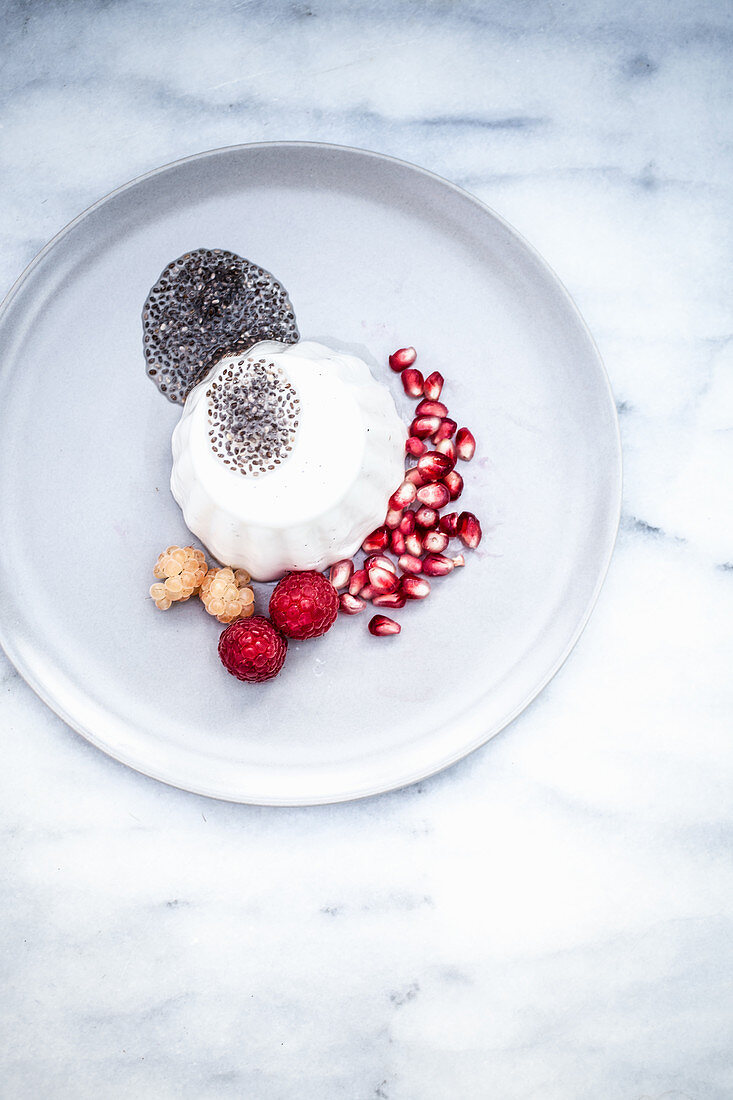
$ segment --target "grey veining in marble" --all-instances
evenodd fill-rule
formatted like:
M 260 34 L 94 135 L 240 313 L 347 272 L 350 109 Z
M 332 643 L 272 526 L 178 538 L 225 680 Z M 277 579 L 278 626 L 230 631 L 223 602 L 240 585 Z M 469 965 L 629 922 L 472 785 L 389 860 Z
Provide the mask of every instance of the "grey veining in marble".
M 303 811 L 276 811 L 215 803 L 165 788 L 105 758 L 53 717 L 0 655 L 1 796 L 0 1093 L 5 1098 L 265 1098 L 269 1100 L 727 1100 L 733 1093 L 733 862 L 733 640 L 733 291 L 731 269 L 733 15 L 723 2 L 581 2 L 285 2 L 5 2 L 0 99 L 0 281 L 6 289 L 52 233 L 112 187 L 161 163 L 210 147 L 257 140 L 322 140 L 371 148 L 417 162 L 469 188 L 506 217 L 545 255 L 573 294 L 600 344 L 617 397 L 625 450 L 625 509 L 617 552 L 597 609 L 573 657 L 532 707 L 498 739 L 450 771 L 405 791 L 357 804 Z

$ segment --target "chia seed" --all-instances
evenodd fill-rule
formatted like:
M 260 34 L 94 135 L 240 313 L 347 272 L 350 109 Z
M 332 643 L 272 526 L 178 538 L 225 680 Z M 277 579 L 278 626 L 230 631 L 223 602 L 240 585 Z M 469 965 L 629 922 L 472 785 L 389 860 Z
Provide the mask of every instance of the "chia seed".
M 244 476 L 257 476 L 274 470 L 291 452 L 299 424 L 300 400 L 297 392 L 281 367 L 270 361 L 248 359 L 237 362 L 237 368 L 227 365 L 205 392 L 209 403 L 209 437 L 213 453 L 218 457 L 227 456 L 223 461 Z

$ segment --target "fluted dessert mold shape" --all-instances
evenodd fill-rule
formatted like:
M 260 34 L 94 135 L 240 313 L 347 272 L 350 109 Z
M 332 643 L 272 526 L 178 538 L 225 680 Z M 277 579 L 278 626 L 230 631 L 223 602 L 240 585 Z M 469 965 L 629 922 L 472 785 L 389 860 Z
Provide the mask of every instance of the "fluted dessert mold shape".
M 173 432 L 171 490 L 191 531 L 221 563 L 246 569 L 255 580 L 272 581 L 289 570 L 322 569 L 354 554 L 368 533 L 383 522 L 389 497 L 403 479 L 406 430 L 387 387 L 375 380 L 365 362 L 353 355 L 340 353 L 312 340 L 290 345 L 266 340 L 242 353 L 224 356 L 188 395 L 180 421 Z M 257 477 L 232 461 L 226 466 L 221 447 L 214 453 L 211 422 L 216 418 L 212 406 L 222 389 L 217 385 L 225 376 L 248 371 L 264 361 L 279 379 L 285 378 L 297 398 L 297 421 L 290 450 L 284 451 L 280 463 L 257 470 Z

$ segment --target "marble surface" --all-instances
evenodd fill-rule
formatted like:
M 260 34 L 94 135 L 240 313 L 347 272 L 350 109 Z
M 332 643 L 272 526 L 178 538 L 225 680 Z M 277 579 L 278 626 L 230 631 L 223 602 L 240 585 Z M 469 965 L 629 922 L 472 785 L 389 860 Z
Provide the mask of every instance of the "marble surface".
M 452 770 L 407 790 L 356 804 L 294 811 L 231 806 L 167 789 L 105 758 L 53 717 L 0 655 L 1 798 L 0 1094 L 5 1098 L 270 1098 L 296 1100 L 724 1100 L 732 1095 L 733 837 L 733 636 L 733 335 L 731 258 L 733 16 L 723 2 L 537 3 L 235 2 L 31 2 L 5 2 L 0 129 L 0 282 L 5 289 L 53 232 L 113 186 L 161 163 L 210 147 L 255 140 L 312 139 L 369 147 L 412 160 L 454 180 L 486 200 L 535 244 L 569 287 L 596 336 L 617 396 L 625 451 L 625 505 L 617 552 L 596 612 L 573 656 L 533 706 L 497 739 Z

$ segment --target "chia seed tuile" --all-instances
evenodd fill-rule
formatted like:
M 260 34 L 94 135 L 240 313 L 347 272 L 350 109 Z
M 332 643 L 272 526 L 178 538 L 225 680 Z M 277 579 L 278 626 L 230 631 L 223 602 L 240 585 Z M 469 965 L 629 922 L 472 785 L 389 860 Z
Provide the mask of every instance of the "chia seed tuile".
M 259 341 L 272 340 L 287 344 L 296 343 L 299 337 L 293 308 L 285 289 L 270 273 L 252 262 L 226 250 L 198 248 L 169 263 L 149 293 L 143 311 L 143 343 L 147 373 L 161 392 L 174 402 L 183 403 L 193 386 L 203 379 L 214 362 L 224 352 L 243 353 Z

